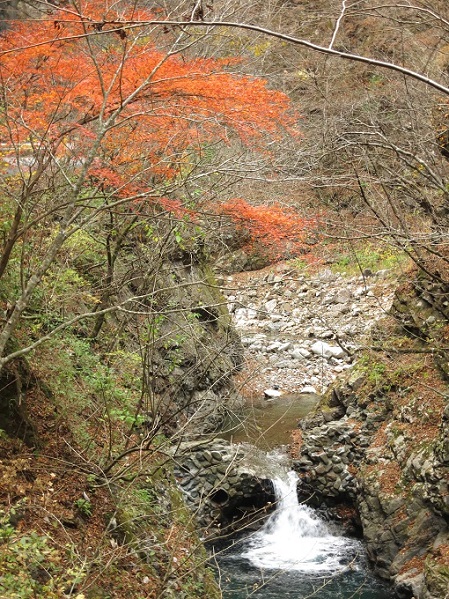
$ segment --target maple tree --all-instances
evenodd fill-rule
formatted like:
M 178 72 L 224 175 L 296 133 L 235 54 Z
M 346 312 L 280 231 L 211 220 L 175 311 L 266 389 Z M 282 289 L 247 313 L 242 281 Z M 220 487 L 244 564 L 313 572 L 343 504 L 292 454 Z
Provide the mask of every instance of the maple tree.
M 306 236 L 316 224 L 316 219 L 302 217 L 295 209 L 284 207 L 278 204 L 264 205 L 252 205 L 240 198 L 228 201 L 219 206 L 219 211 L 223 214 L 230 216 L 237 228 L 249 236 L 247 247 L 263 254 L 269 259 L 274 260 L 287 256 L 294 257 L 304 253 L 304 244 Z
M 92 3 L 87 3 L 81 14 L 62 12 L 31 27 L 28 23 L 18 24 L 1 39 L 3 98 L 8 123 L 3 125 L 2 141 L 17 147 L 25 142 L 52 149 L 53 156 L 87 160 L 86 154 L 96 139 L 102 144 L 88 164 L 89 173 L 121 195 L 153 191 L 150 180 L 159 177 L 171 179 L 185 169 L 192 155 L 185 152 L 200 151 L 204 142 L 213 138 L 229 142 L 230 135 L 236 134 L 243 142 L 255 146 L 264 141 L 264 135 L 279 136 L 280 128 L 287 127 L 292 133 L 296 116 L 291 112 L 287 95 L 267 89 L 265 81 L 226 72 L 227 68 L 235 65 L 236 59 L 187 59 L 182 56 L 183 46 L 175 40 L 169 51 L 157 49 L 150 32 L 144 27 L 117 36 L 117 15 Z M 151 19 L 151 14 L 133 11 L 121 15 L 121 19 Z M 107 36 L 104 28 L 97 24 L 107 21 L 112 31 Z
M 140 223 L 164 214 L 180 218 L 192 215 L 192 198 L 187 203 L 180 192 L 183 182 L 204 178 L 200 165 L 207 164 L 209 179 L 218 170 L 213 161 L 219 147 L 249 149 L 268 156 L 266 140 L 280 139 L 286 134 L 297 135 L 297 116 L 285 94 L 268 88 L 265 81 L 236 73 L 238 62 L 235 58 L 208 59 L 192 56 L 192 40 L 182 29 L 163 32 L 146 24 L 155 16 L 144 9 L 87 1 L 58 10 L 36 22 L 17 22 L 0 37 L 0 83 L 1 89 L 0 136 L 3 177 L 0 192 L 6 200 L 2 209 L 3 248 L 0 263 L 0 277 L 4 277 L 11 260 L 22 252 L 19 280 L 14 296 L 7 297 L 7 318 L 0 333 L 0 355 L 4 354 L 6 345 L 36 291 L 69 238 L 89 225 L 92 234 L 103 236 L 108 256 L 108 281 L 112 283 L 114 262 L 129 233 Z M 109 294 L 103 292 L 96 298 L 91 313 L 109 309 Z M 201 199 L 204 189 L 198 183 L 196 205 Z M 2 367 L 17 354 L 11 353 L 0 361 Z M 131 27 L 121 28 L 124 22 L 136 23 Z
M 448 196 L 444 161 L 448 154 L 447 99 L 449 92 L 447 77 L 447 36 L 449 25 L 446 2 L 435 0 L 417 3 L 392 3 L 384 6 L 368 0 L 355 6 L 336 0 L 320 4 L 320 16 L 311 20 L 309 15 L 318 9 L 314 1 L 275 6 L 274 13 L 266 3 L 255 3 L 250 9 L 246 4 L 226 13 L 221 6 L 197 3 L 201 14 L 186 14 L 183 5 L 174 6 L 169 19 L 156 18 L 150 23 L 163 27 L 184 27 L 194 35 L 202 31 L 214 31 L 217 36 L 230 32 L 254 57 L 261 56 L 263 61 L 293 94 L 299 90 L 302 106 L 306 107 L 308 87 L 310 107 L 305 138 L 311 139 L 300 147 L 304 150 L 299 159 L 291 157 L 291 178 L 307 176 L 317 191 L 316 202 L 324 200 L 326 208 L 353 205 L 356 214 L 362 204 L 373 221 L 377 221 L 375 239 L 382 237 L 410 255 L 420 268 L 428 269 L 423 260 L 421 231 L 411 233 L 401 214 L 415 211 L 430 223 L 431 230 L 425 241 L 424 254 L 433 255 L 434 234 L 443 235 L 447 225 L 445 217 Z M 360 236 L 374 237 L 370 228 L 357 231 Z M 336 214 L 337 230 L 341 225 L 341 214 Z M 345 236 L 354 237 L 354 231 L 351 225 Z M 323 107 L 316 107 L 321 96 Z M 414 237 L 420 237 L 419 245 L 415 244 Z M 357 177 L 363 186 L 360 191 Z M 303 168 L 306 161 L 311 168 Z

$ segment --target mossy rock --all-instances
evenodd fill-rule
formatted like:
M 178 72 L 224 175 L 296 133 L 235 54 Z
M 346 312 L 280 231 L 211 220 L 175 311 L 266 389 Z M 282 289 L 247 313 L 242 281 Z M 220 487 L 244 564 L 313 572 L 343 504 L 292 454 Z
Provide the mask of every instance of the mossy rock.
M 427 560 L 425 568 L 425 578 L 428 590 L 434 596 L 442 599 L 446 598 L 449 587 L 449 567 L 432 560 Z

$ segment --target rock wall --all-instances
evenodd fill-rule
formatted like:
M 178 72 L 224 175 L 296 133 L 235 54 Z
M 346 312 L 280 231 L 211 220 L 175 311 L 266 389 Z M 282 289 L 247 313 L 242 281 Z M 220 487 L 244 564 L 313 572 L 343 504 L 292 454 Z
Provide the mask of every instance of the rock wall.
M 180 426 L 187 427 L 191 435 L 214 431 L 219 428 L 229 409 L 238 406 L 240 399 L 234 389 L 232 375 L 241 368 L 243 357 L 243 349 L 226 307 L 226 301 L 216 285 L 215 280 L 206 260 L 197 252 L 186 264 L 176 256 L 166 259 L 151 281 L 145 280 L 145 273 L 141 273 L 145 291 L 148 286 L 165 290 L 163 294 L 158 294 L 152 326 L 153 344 L 151 357 L 148 361 L 148 374 L 155 405 L 161 407 L 157 412 L 166 414 L 166 419 L 171 413 Z
M 249 444 L 233 444 L 221 439 L 216 439 L 207 443 L 203 441 L 187 443 L 183 443 L 176 449 L 175 460 L 175 474 L 179 485 L 184 492 L 187 503 L 195 514 L 198 522 L 208 534 L 214 535 L 218 529 L 227 531 L 248 526 L 250 522 L 263 519 L 267 511 L 274 506 L 275 498 L 273 485 L 271 479 L 277 472 L 280 464 L 276 461 L 270 462 L 266 455 Z
M 301 491 L 316 505 L 347 506 L 355 507 L 373 565 L 381 576 L 394 582 L 396 593 L 402 599 L 448 599 L 449 587 L 449 406 L 445 369 L 441 367 L 443 352 L 430 350 L 446 345 L 446 315 L 427 298 L 422 297 L 429 286 L 407 284 L 398 291 L 390 316 L 374 329 L 371 343 L 379 348 L 388 346 L 388 351 L 364 352 L 349 375 L 326 395 L 318 411 L 301 422 L 302 444 L 294 463 L 302 479 Z

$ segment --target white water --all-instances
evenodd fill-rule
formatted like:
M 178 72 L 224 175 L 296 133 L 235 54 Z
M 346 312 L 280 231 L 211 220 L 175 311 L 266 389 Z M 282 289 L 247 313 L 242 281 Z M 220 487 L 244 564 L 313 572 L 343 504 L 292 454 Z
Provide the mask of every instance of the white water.
M 354 560 L 362 545 L 357 541 L 332 534 L 324 522 L 318 518 L 312 509 L 298 503 L 297 494 L 297 474 L 291 470 L 282 478 L 273 479 L 277 503 L 276 510 L 263 527 L 250 538 L 242 557 L 247 558 L 254 566 L 265 569 L 274 569 L 316 572 L 340 572 L 349 567 L 354 567 Z

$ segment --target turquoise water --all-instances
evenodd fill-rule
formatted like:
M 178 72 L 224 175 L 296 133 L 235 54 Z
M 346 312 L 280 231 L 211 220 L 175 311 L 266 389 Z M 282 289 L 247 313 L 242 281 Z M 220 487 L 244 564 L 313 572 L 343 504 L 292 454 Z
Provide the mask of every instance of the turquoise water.
M 297 427 L 297 422 L 304 417 L 315 407 L 319 400 L 319 396 L 314 394 L 286 394 L 272 402 L 261 400 L 252 406 L 246 408 L 238 421 L 228 423 L 229 432 L 223 436 L 235 443 L 248 442 L 264 450 L 268 451 L 276 447 L 287 445 L 291 442 L 291 430 Z
M 277 504 L 276 510 L 261 529 L 254 533 L 238 537 L 227 544 L 215 545 L 215 564 L 224 599 L 394 599 L 393 590 L 370 571 L 363 543 L 359 540 L 344 537 L 337 529 L 324 523 L 313 509 L 298 503 L 296 490 L 297 476 L 293 471 L 288 472 L 280 459 L 278 467 L 279 477 L 273 480 Z M 250 442 L 265 451 L 290 443 L 290 429 L 316 405 L 319 398 L 311 395 L 291 394 L 272 402 L 266 402 L 248 409 L 242 425 L 234 428 L 229 436 L 233 442 Z

